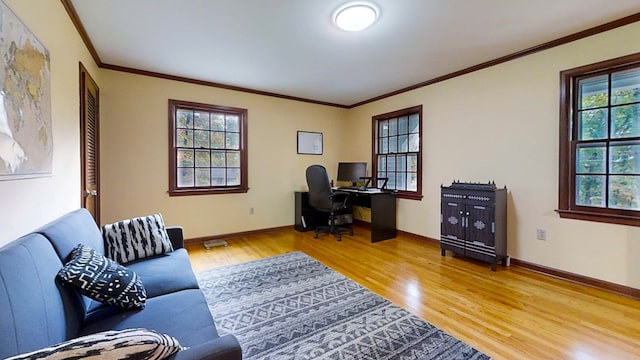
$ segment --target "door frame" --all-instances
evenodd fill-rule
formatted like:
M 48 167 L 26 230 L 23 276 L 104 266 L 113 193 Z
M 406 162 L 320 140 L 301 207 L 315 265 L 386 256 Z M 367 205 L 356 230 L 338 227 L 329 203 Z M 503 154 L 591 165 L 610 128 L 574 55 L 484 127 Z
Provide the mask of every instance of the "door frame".
M 98 225 L 100 224 L 100 160 L 99 152 L 100 148 L 99 115 L 99 90 L 98 86 L 82 63 L 79 63 L 80 103 L 80 144 L 81 166 L 81 207 L 87 208 Z M 87 93 L 90 91 L 95 92 L 94 127 L 87 126 L 88 121 L 89 108 L 87 104 Z M 94 159 L 93 169 L 94 183 L 90 184 L 89 157 L 92 153 L 88 149 L 89 142 L 88 140 L 89 136 L 93 136 L 94 142 L 94 147 L 93 151 Z M 92 197 L 94 198 L 93 208 L 88 208 L 88 199 Z

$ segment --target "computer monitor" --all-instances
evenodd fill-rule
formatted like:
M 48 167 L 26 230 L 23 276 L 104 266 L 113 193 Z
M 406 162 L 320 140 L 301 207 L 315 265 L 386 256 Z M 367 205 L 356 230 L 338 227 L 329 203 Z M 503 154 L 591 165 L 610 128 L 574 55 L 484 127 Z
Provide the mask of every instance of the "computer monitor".
M 351 182 L 353 186 L 356 186 L 356 183 L 362 181 L 360 178 L 362 177 L 366 177 L 367 166 L 366 162 L 339 162 L 338 166 L 338 170 L 337 181 L 346 182 Z

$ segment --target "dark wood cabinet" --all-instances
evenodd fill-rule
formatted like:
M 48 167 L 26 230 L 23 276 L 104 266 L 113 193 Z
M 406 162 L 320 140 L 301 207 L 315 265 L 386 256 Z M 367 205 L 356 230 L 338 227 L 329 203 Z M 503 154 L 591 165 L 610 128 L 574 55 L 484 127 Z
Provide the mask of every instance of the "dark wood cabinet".
M 491 269 L 495 271 L 497 262 L 501 262 L 506 267 L 507 254 L 506 237 L 506 216 L 507 188 L 497 189 L 494 183 L 486 184 L 453 182 L 449 187 L 441 186 L 441 235 L 440 239 L 442 256 L 446 256 L 446 250 L 462 255 L 491 263 Z

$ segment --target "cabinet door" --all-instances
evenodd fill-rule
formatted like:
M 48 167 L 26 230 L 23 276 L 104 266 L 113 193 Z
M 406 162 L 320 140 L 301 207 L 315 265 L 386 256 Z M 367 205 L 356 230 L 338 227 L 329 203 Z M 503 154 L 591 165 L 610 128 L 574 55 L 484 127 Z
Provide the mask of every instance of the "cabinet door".
M 467 204 L 465 210 L 467 231 L 466 240 L 472 242 L 480 242 L 487 246 L 491 247 L 495 247 L 495 238 L 494 234 L 495 230 L 495 212 L 493 207 L 488 207 L 484 206 Z
M 442 220 L 441 227 L 441 236 L 454 239 L 464 239 L 465 237 L 463 223 L 464 205 L 458 202 L 444 200 L 441 205 Z

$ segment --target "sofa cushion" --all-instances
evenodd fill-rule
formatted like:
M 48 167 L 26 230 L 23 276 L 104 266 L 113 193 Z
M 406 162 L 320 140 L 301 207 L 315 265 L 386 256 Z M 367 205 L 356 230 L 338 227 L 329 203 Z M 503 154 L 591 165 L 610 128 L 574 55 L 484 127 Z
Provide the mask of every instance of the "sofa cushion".
M 66 214 L 35 231 L 40 233 L 49 239 L 59 256 L 62 262 L 67 261 L 70 254 L 77 244 L 80 243 L 87 245 L 98 253 L 104 255 L 104 242 L 99 228 L 90 213 L 86 209 L 82 208 Z
M 0 359 L 45 347 L 77 336 L 82 318 L 79 301 L 75 292 L 64 288 L 55 281 L 56 274 L 63 265 L 51 244 L 44 236 L 34 233 L 9 243 L 0 249 Z
M 146 290 L 148 298 L 186 289 L 198 289 L 199 286 L 194 273 L 193 273 L 187 251 L 184 249 L 177 249 L 172 252 L 139 261 L 127 263 L 126 266 L 133 271 L 135 271 L 142 280 Z
M 153 329 L 161 333 L 169 334 L 177 339 L 182 346 L 191 347 L 218 337 L 214 322 L 203 294 L 199 289 L 189 289 L 147 299 L 146 308 L 141 311 L 118 311 L 113 307 L 103 307 L 86 319 L 85 326 L 80 330 L 80 335 L 89 334 L 113 329 L 118 330 L 129 328 L 146 328 Z
M 182 248 L 165 254 L 133 262 L 127 263 L 126 267 L 136 273 L 142 281 L 148 298 L 154 297 L 186 289 L 198 289 L 199 286 L 194 273 L 191 269 L 191 264 L 186 250 Z M 102 303 L 82 296 L 91 301 L 87 303 L 85 318 L 91 317 L 94 312 L 101 311 L 102 307 L 109 306 Z
M 127 219 L 111 224 L 104 225 L 102 228 L 102 234 L 105 244 L 107 257 L 116 261 L 121 264 L 168 252 L 173 251 L 173 247 L 166 230 L 161 214 L 154 214 L 146 216 Z
M 100 230 L 92 216 L 86 209 L 81 208 L 66 214 L 35 231 L 43 235 L 50 241 L 63 264 L 68 260 L 71 252 L 79 242 L 88 246 L 98 253 L 104 255 L 104 242 Z M 88 312 L 97 306 L 102 306 L 102 303 L 97 303 L 92 299 L 68 288 L 68 291 L 72 292 L 81 302 L 82 306 L 77 309 L 81 314 L 81 318 L 86 317 Z
M 146 294 L 145 289 L 141 280 L 136 273 L 97 253 L 87 246 L 80 244 L 71 252 L 71 258 L 57 274 L 57 278 L 64 283 L 74 285 L 82 294 L 98 301 L 128 309 L 141 309 L 145 308 Z
M 89 357 L 109 359 L 163 359 L 176 353 L 182 349 L 178 341 L 171 336 L 147 329 L 127 329 L 118 331 L 107 331 L 76 338 L 45 348 L 12 357 L 5 360 L 22 360 L 39 359 L 54 360 L 75 359 Z

